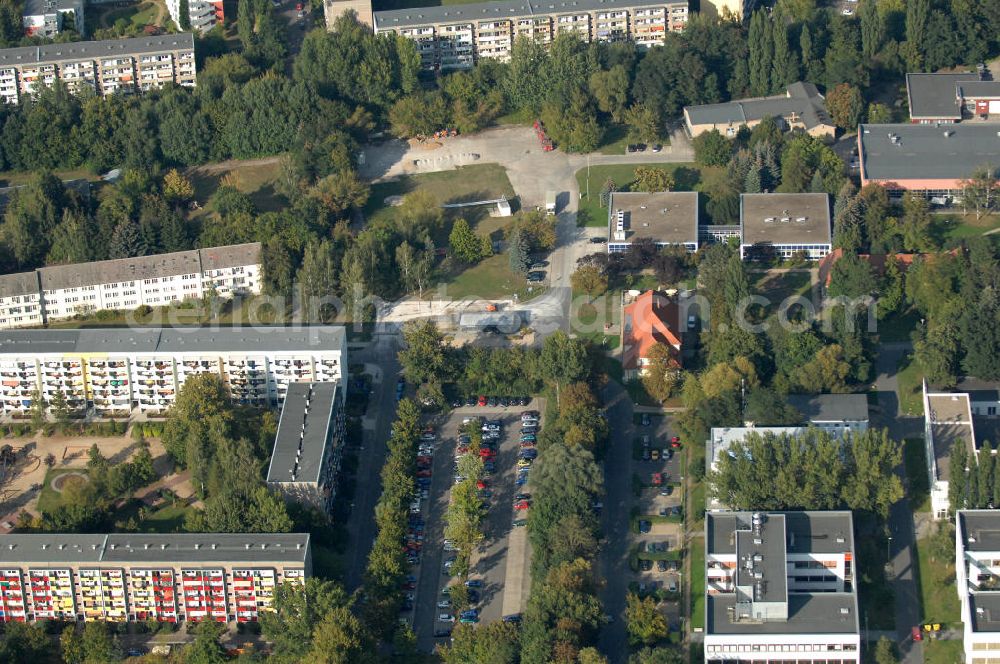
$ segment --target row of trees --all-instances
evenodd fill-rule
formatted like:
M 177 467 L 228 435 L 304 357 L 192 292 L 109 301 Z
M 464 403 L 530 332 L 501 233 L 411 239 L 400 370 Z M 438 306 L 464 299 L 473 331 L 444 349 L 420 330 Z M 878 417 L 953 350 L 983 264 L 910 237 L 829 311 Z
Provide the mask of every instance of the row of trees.
M 480 455 L 482 444 L 482 431 L 477 419 L 462 427 L 462 433 L 469 435 L 470 439 L 467 452 L 457 460 L 457 474 L 465 479 L 453 486 L 450 493 L 450 501 L 445 514 L 445 537 L 450 540 L 457 549 L 456 559 L 451 571 L 453 575 L 464 581 L 470 569 L 472 551 L 483 539 L 482 523 L 485 513 L 483 502 L 478 494 L 478 483 L 483 477 L 484 462 Z M 454 612 L 465 608 L 456 604 L 456 598 L 452 598 Z
M 886 520 L 890 506 L 903 497 L 902 483 L 893 471 L 902 459 L 902 444 L 889 438 L 886 430 L 870 430 L 849 434 L 840 439 L 821 429 L 810 429 L 800 435 L 750 433 L 744 441 L 735 443 L 719 457 L 716 469 L 708 475 L 712 494 L 724 504 L 739 510 L 849 509 L 872 513 Z
M 1000 504 L 1000 456 L 993 455 L 993 448 L 989 441 L 984 441 L 977 452 L 971 452 L 960 438 L 951 447 L 949 459 L 949 503 L 952 511 L 960 509 L 991 509 Z

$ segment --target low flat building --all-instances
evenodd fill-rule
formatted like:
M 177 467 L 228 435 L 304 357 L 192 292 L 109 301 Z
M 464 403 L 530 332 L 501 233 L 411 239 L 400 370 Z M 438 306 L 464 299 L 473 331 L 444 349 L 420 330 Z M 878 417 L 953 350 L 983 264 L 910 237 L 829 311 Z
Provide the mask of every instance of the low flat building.
M 956 586 L 960 602 L 963 631 L 964 663 L 969 664 L 988 664 L 1000 660 L 1000 510 L 959 510 L 956 514 L 956 556 L 955 560 Z
M 869 426 L 869 418 L 867 398 L 865 394 L 821 394 L 817 395 L 788 395 L 787 402 L 803 415 L 803 423 L 835 433 L 851 432 L 858 433 L 866 431 Z
M 534 4 L 526 0 L 510 2 L 486 2 L 377 11 L 373 15 L 375 33 L 394 33 L 414 40 L 426 70 L 445 70 L 472 67 L 480 57 L 509 61 L 514 42 L 519 37 L 526 37 L 547 45 L 559 34 L 576 34 L 583 42 L 606 42 L 631 41 L 642 47 L 663 44 L 666 33 L 683 31 L 688 21 L 689 9 L 687 0 L 559 0 L 546 4 Z M 330 0 L 325 7 L 340 14 L 344 3 Z
M 1000 124 L 977 123 L 958 123 L 941 126 L 934 124 L 895 124 L 863 125 L 859 127 L 858 148 L 862 186 L 872 183 L 879 184 L 887 189 L 890 197 L 898 198 L 908 191 L 932 199 L 961 199 L 965 181 L 982 165 L 1000 165 Z
M 37 391 L 49 403 L 57 392 L 64 394 L 71 409 L 103 416 L 128 417 L 135 411 L 151 416 L 163 416 L 175 402 L 177 394 L 190 377 L 206 373 L 220 376 L 235 403 L 261 407 L 281 405 L 291 383 L 341 381 L 346 360 L 346 337 L 343 326 L 282 327 L 256 326 L 252 328 L 96 328 L 56 330 L 21 330 L 0 332 L 0 415 L 17 419 L 26 417 Z
M 345 427 L 344 398 L 338 393 L 342 389 L 339 381 L 322 383 L 294 383 L 289 385 L 282 408 L 266 480 L 268 487 L 277 491 L 288 500 L 313 507 L 330 516 L 337 491 L 336 480 L 343 452 Z
M 373 9 L 371 0 L 324 0 L 323 6 L 324 10 L 324 19 L 327 30 L 331 31 L 334 29 L 337 18 L 349 12 L 353 12 L 359 23 L 373 28 Z
M 630 379 L 644 375 L 651 361 L 651 350 L 658 345 L 665 346 L 668 350 L 673 364 L 679 372 L 682 365 L 681 348 L 682 344 L 679 324 L 680 308 L 676 300 L 663 293 L 651 290 L 640 295 L 623 308 L 622 325 L 622 363 L 626 378 Z
M 0 275 L 0 329 L 26 327 L 106 310 L 130 311 L 140 306 L 165 306 L 212 295 L 225 298 L 261 293 L 262 272 L 261 243 L 248 243 L 147 256 L 44 267 L 31 272 Z
M 68 534 L 5 534 L 0 552 L 0 622 L 20 622 L 45 620 L 126 622 L 131 621 L 185 622 L 216 621 L 256 622 L 262 612 L 270 611 L 277 586 L 283 582 L 301 584 L 312 572 L 309 534 Z
M 684 108 L 685 125 L 690 136 L 695 137 L 708 131 L 717 130 L 725 137 L 734 138 L 739 130 L 744 127 L 751 129 L 768 117 L 774 118 L 785 131 L 799 129 L 813 136 L 834 138 L 836 128 L 827 111 L 824 98 L 812 83 L 798 82 L 787 86 L 786 94 L 736 100 L 714 104 L 690 106 Z
M 84 0 L 25 0 L 22 9 L 22 23 L 26 36 L 50 39 L 61 33 L 67 24 L 82 37 L 85 33 L 84 6 Z
M 632 243 L 641 238 L 651 239 L 660 247 L 681 246 L 691 253 L 696 252 L 699 245 L 699 209 L 697 192 L 659 192 L 655 193 L 633 192 L 611 192 L 608 207 L 608 253 L 624 253 Z
M 763 193 L 759 194 L 742 194 L 740 206 L 740 256 L 745 259 L 764 257 L 790 258 L 796 255 L 802 255 L 811 260 L 823 259 L 832 249 L 832 228 L 828 195 L 824 193 Z
M 910 73 L 906 74 L 907 96 L 911 122 L 921 124 L 954 123 L 973 117 L 989 119 L 991 115 L 1000 116 L 1000 81 L 987 81 L 977 72 L 965 72 L 961 73 Z
M 852 516 L 850 511 L 764 512 L 707 513 L 705 517 L 706 579 L 704 662 L 788 662 L 824 664 L 858 664 L 861 660 L 859 618 Z
M 931 490 L 931 509 L 935 519 L 947 518 L 949 511 L 949 480 L 951 471 L 949 464 L 953 445 L 965 445 L 971 464 L 976 463 L 978 449 L 972 412 L 968 393 L 932 391 L 925 381 L 923 385 L 923 402 L 925 421 L 925 439 L 928 477 Z
M 196 83 L 194 38 L 190 32 L 116 40 L 68 42 L 0 50 L 0 100 L 17 105 L 23 97 L 39 93 L 43 86 L 50 86 L 60 79 L 73 92 L 88 88 L 100 95 L 141 92 L 171 84 L 194 87 Z

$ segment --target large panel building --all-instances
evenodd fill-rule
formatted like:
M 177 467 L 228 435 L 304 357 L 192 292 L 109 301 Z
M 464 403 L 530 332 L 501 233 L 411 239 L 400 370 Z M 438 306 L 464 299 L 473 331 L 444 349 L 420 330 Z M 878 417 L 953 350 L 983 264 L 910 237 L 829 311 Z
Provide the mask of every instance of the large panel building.
M 956 513 L 956 586 L 960 602 L 963 627 L 964 663 L 969 664 L 988 664 L 1000 660 L 1000 510 L 961 510 Z
M 192 87 L 196 84 L 194 39 L 190 32 L 119 40 L 85 41 L 13 48 L 0 50 L 0 100 L 16 105 L 23 97 L 39 92 L 43 86 L 50 86 L 57 80 L 62 80 L 73 92 L 87 87 L 102 95 L 118 92 L 140 92 L 172 83 Z
M 204 328 L 37 330 L 6 331 L 0 334 L 0 415 L 16 418 L 26 417 L 36 390 L 48 401 L 60 391 L 73 409 L 92 410 L 99 415 L 126 417 L 136 411 L 155 416 L 167 412 L 188 377 L 204 373 L 220 375 L 236 403 L 258 406 L 282 405 L 291 383 L 341 381 L 346 360 L 346 337 L 343 326 L 289 327 L 259 327 L 208 329 Z
M 343 451 L 345 430 L 344 398 L 340 394 L 342 388 L 339 382 L 315 383 L 290 383 L 282 408 L 267 477 L 267 486 L 277 491 L 288 500 L 315 507 L 325 514 L 331 513 L 336 493 L 336 477 L 339 470 Z
M 164 254 L 40 268 L 34 271 L 0 276 L 0 329 L 34 326 L 99 310 L 132 310 L 141 305 L 164 306 L 190 299 L 199 299 L 211 293 L 224 297 L 261 293 L 261 243 L 248 243 Z
M 852 516 L 849 511 L 760 513 L 736 512 L 706 514 L 706 584 L 704 655 L 705 662 L 749 663 L 786 662 L 825 664 L 856 664 L 860 662 L 860 638 Z
M 512 2 L 490 2 L 413 8 L 373 12 L 375 33 L 395 33 L 415 40 L 425 69 L 442 70 L 471 67 L 479 58 L 509 59 L 514 41 L 519 37 L 526 37 L 548 45 L 559 34 L 574 33 L 584 41 L 631 41 L 645 47 L 663 43 L 666 32 L 681 32 L 688 22 L 688 0 L 560 0 L 540 4 L 516 0 Z
M 284 582 L 301 583 L 311 574 L 310 534 L 49 534 L 5 534 L 0 552 L 0 622 L 22 622 L 42 620 L 198 622 L 202 620 L 252 622 L 271 607 L 277 585 Z

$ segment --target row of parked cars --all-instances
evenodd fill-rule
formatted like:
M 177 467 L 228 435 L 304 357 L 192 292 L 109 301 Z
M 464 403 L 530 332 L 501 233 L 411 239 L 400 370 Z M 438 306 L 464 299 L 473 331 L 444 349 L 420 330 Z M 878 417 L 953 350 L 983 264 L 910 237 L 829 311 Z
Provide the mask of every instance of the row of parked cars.
M 533 399 L 529 396 L 494 396 L 481 395 L 477 396 L 470 396 L 464 399 L 460 398 L 454 399 L 451 404 L 452 408 L 469 407 L 479 406 L 480 407 L 503 407 L 503 408 L 529 405 Z

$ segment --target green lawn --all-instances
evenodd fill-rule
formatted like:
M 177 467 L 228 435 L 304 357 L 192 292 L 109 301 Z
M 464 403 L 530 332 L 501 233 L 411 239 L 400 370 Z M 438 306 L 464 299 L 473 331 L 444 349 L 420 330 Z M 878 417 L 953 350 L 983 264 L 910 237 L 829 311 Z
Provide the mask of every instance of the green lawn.
M 897 386 L 900 410 L 904 414 L 915 416 L 923 415 L 922 386 L 923 373 L 911 354 L 901 360 L 897 374 Z
M 962 640 L 929 640 L 925 639 L 923 642 L 924 664 L 953 664 L 964 661 L 964 652 Z
M 29 183 L 36 173 L 33 171 L 0 171 L 0 186 L 17 186 Z M 51 171 L 54 175 L 62 180 L 86 179 L 92 182 L 100 182 L 100 176 L 89 169 L 83 168 L 78 169 L 58 170 Z
M 973 211 L 966 215 L 955 213 L 934 214 L 932 220 L 931 233 L 938 241 L 946 244 L 971 237 L 982 235 L 986 232 L 1000 228 L 1000 215 L 996 214 L 985 215 L 977 220 Z
M 517 294 L 521 301 L 528 300 L 544 292 L 544 286 L 528 285 L 524 277 L 516 274 L 510 269 L 508 256 L 503 253 L 485 259 L 476 265 L 464 269 L 446 278 L 447 286 L 446 294 L 450 298 L 462 298 L 475 297 L 488 299 L 507 298 Z
M 690 562 L 690 570 L 691 626 L 695 629 L 703 629 L 705 625 L 705 545 L 704 538 L 699 536 L 689 540 L 687 549 Z
M 764 274 L 754 283 L 754 291 L 766 298 L 770 303 L 767 308 L 767 315 L 772 315 L 776 313 L 781 305 L 786 299 L 797 296 L 809 298 L 811 290 L 810 273 L 797 271 L 774 274 Z
M 206 214 L 210 211 L 208 203 L 210 198 L 219 187 L 224 177 L 234 183 L 237 189 L 248 195 L 260 212 L 279 211 L 288 206 L 287 199 L 275 191 L 274 185 L 280 173 L 280 163 L 236 165 L 232 170 L 221 172 L 209 172 L 199 167 L 188 168 L 185 174 L 190 179 L 195 190 L 195 200 L 203 207 L 193 213 L 194 217 Z
M 461 166 L 454 170 L 400 177 L 393 181 L 374 184 L 367 204 L 364 209 L 364 215 L 369 222 L 374 222 L 382 218 L 392 218 L 392 207 L 386 204 L 385 199 L 391 196 L 401 196 L 419 189 L 429 193 L 442 204 L 494 199 L 503 194 L 509 199 L 514 197 L 515 193 L 504 168 L 497 164 L 476 164 L 478 165 Z M 451 213 L 457 216 L 461 216 L 472 224 L 480 217 L 485 217 L 489 211 L 486 206 L 472 208 L 461 208 Z
M 123 20 L 127 22 L 130 27 L 142 28 L 149 24 L 158 24 L 158 17 L 167 15 L 165 6 L 152 0 L 143 1 L 123 7 L 114 7 L 103 11 L 99 6 L 92 10 L 88 10 L 85 17 L 85 21 L 89 34 L 101 27 L 113 27 L 118 22 Z
M 885 342 L 910 341 L 912 332 L 915 330 L 921 318 L 920 314 L 915 309 L 909 309 L 908 311 L 898 314 L 893 314 L 882 320 L 878 321 L 878 333 L 880 341 Z
M 950 550 L 948 544 L 954 541 L 953 528 L 945 526 L 937 532 L 916 541 L 917 557 L 917 568 L 922 604 L 922 622 L 931 623 L 953 624 L 960 622 L 960 606 L 955 590 L 955 572 L 952 543 Z
M 577 221 L 579 226 L 594 227 L 607 227 L 607 209 L 600 204 L 600 192 L 607 179 L 611 177 L 619 191 L 629 191 L 634 181 L 635 164 L 621 164 L 616 165 L 594 166 L 589 169 L 589 197 L 588 193 L 588 169 L 584 168 L 577 172 L 576 177 L 582 196 Z M 696 191 L 702 179 L 700 170 L 692 164 L 661 163 L 659 164 L 643 164 L 668 170 L 674 174 L 676 191 Z
M 74 469 L 66 468 L 64 469 L 51 469 L 47 471 L 39 498 L 38 503 L 38 510 L 41 512 L 51 512 L 58 508 L 62 500 L 62 494 L 52 488 L 52 481 L 59 476 L 67 474 L 78 474 L 87 475 L 87 470 L 84 468 Z
M 908 485 L 907 492 L 910 503 L 914 511 L 929 512 L 930 508 L 925 441 L 918 438 L 904 440 L 904 462 Z
M 871 528 L 864 530 L 864 535 L 855 538 L 858 582 L 862 616 L 870 629 L 883 630 L 895 630 L 895 614 L 894 610 L 895 598 L 892 587 L 885 575 L 885 565 L 887 561 L 887 539 L 882 535 L 873 533 Z
M 151 532 L 164 533 L 181 532 L 187 513 L 191 511 L 191 508 L 180 503 L 175 506 L 169 505 L 163 507 L 150 514 L 140 524 L 143 529 Z

